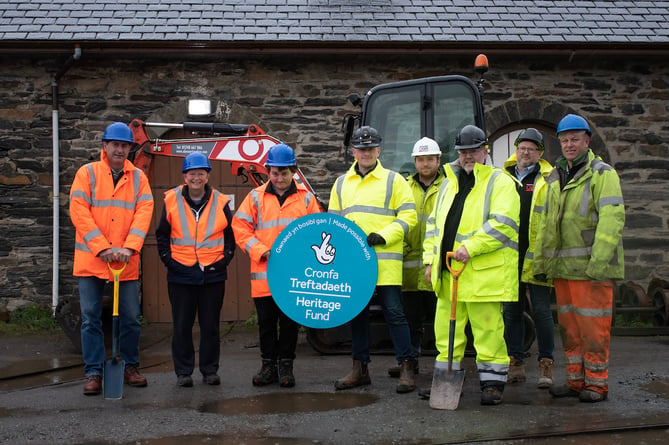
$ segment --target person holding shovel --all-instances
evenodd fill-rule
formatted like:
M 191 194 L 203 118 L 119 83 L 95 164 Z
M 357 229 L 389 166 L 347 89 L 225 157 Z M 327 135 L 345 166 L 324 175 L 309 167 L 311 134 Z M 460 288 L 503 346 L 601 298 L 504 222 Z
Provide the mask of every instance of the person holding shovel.
M 465 329 L 467 322 L 471 324 L 480 383 L 482 405 L 496 405 L 501 403 L 509 365 L 502 313 L 502 302 L 518 300 L 518 259 L 519 201 L 514 180 L 499 169 L 484 164 L 487 157 L 487 139 L 483 130 L 473 125 L 468 125 L 460 130 L 455 142 L 458 159 L 445 166 L 446 178 L 440 189 L 435 206 L 427 221 L 422 260 L 426 266 L 425 276 L 438 296 L 434 326 L 436 346 L 439 352 L 436 358 L 435 371 L 443 370 L 449 363 L 454 371 L 461 371 L 467 340 Z M 453 279 L 446 262 L 451 260 L 456 269 L 460 270 L 456 299 L 455 323 L 450 323 Z M 448 353 L 450 340 L 449 329 L 455 326 L 451 348 L 452 358 Z M 460 381 L 455 398 L 457 402 L 462 385 Z M 453 261 L 446 255 L 454 251 Z
M 113 280 L 108 263 L 128 263 L 119 279 L 120 353 L 124 363 L 123 380 L 131 386 L 142 387 L 147 386 L 147 379 L 139 373 L 139 345 L 141 325 L 139 319 L 141 311 L 138 286 L 139 270 L 139 254 L 150 226 L 154 203 L 148 179 L 143 172 L 126 159 L 134 142 L 131 129 L 125 123 L 115 122 L 105 129 L 102 140 L 101 160 L 84 165 L 76 173 L 70 192 L 70 218 L 76 230 L 73 275 L 78 277 L 80 299 L 82 348 L 85 375 L 87 379 L 83 389 L 85 395 L 101 394 L 103 373 L 105 362 L 105 346 L 102 325 L 103 293 L 106 281 Z
M 235 241 L 231 224 L 232 216 L 228 197 L 208 184 L 211 168 L 208 156 L 199 152 L 192 152 L 184 158 L 182 166 L 184 184 L 167 191 L 164 198 L 165 204 L 156 231 L 157 245 L 161 260 L 167 268 L 168 293 L 172 309 L 173 330 L 172 345 L 172 354 L 178 387 L 193 387 L 192 373 L 195 363 L 195 353 L 193 345 L 192 330 L 197 315 L 200 330 L 199 359 L 199 369 L 205 383 L 209 385 L 220 385 L 220 379 L 218 375 L 220 351 L 220 314 L 223 302 L 227 277 L 227 267 L 235 253 Z

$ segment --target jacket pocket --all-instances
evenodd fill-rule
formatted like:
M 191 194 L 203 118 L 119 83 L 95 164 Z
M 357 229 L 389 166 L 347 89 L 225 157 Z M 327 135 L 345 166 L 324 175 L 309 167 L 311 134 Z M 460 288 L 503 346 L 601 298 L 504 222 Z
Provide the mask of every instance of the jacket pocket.
M 470 267 L 469 273 L 473 291 L 475 297 L 486 297 L 502 295 L 504 294 L 505 285 L 504 281 L 505 277 L 505 259 L 503 251 L 497 249 L 497 251 L 470 258 L 468 267 Z

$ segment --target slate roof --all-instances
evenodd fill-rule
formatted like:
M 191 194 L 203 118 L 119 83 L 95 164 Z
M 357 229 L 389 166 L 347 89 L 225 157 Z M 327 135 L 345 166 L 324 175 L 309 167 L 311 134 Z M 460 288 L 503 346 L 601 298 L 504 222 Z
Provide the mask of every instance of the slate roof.
M 446 45 L 478 44 L 551 45 L 577 44 L 656 45 L 662 47 L 669 44 L 669 1 L 611 1 L 409 0 L 61 0 L 0 0 L 0 46 L 5 49 L 18 42 L 25 48 L 51 44 L 94 43 L 105 46 L 122 46 L 130 41 L 146 45 L 197 46 L 246 44 L 264 42 L 268 45 L 349 45 L 364 42 L 369 45 Z

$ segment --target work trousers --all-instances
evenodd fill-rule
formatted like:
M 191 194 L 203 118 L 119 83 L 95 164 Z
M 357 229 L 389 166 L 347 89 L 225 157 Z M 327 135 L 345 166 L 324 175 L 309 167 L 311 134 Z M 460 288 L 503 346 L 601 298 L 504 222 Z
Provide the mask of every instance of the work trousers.
M 436 296 L 433 291 L 404 291 L 402 295 L 404 309 L 409 327 L 411 340 L 415 357 L 420 356 L 424 337 L 424 322 L 432 323 L 434 319 L 436 306 Z
M 385 320 L 395 352 L 398 365 L 407 360 L 415 361 L 409 328 L 402 304 L 401 286 L 386 285 L 376 287 L 378 301 L 382 308 Z M 370 338 L 369 307 L 367 306 L 351 321 L 352 335 L 352 358 L 366 364 L 371 361 L 369 349 Z
M 467 342 L 465 326 L 470 323 L 474 346 L 476 350 L 476 361 L 481 388 L 492 386 L 503 387 L 507 380 L 509 364 L 510 362 L 504 337 L 504 325 L 501 302 L 464 302 L 457 300 L 456 309 L 452 370 L 461 370 Z M 439 352 L 436 358 L 435 366 L 443 368 L 448 359 L 448 349 L 450 325 L 451 301 L 450 280 L 448 276 L 443 276 L 442 285 L 437 302 L 434 327 L 436 346 Z
M 567 385 L 575 391 L 591 390 L 603 394 L 608 394 L 608 371 L 610 336 L 613 307 L 613 290 L 611 282 L 578 280 L 554 279 L 560 329 L 566 361 Z
M 289 359 L 294 360 L 296 355 L 295 353 L 298 337 L 299 325 L 283 313 L 277 305 L 271 296 L 252 298 L 255 304 L 258 320 L 261 357 L 267 359 L 274 361 L 281 359 Z
M 200 285 L 193 285 L 173 283 L 168 283 L 168 292 L 172 310 L 173 329 L 172 346 L 172 351 L 175 373 L 179 375 L 191 375 L 194 369 L 195 361 L 195 353 L 192 333 L 196 315 L 198 319 L 200 330 L 199 353 L 199 369 L 203 376 L 217 374 L 219 368 L 220 348 L 220 314 L 223 302 L 225 290 L 225 281 Z
M 519 291 L 519 298 L 517 302 L 503 302 L 505 333 L 509 356 L 514 357 L 517 363 L 523 363 L 525 355 L 524 345 L 525 335 L 525 324 L 524 315 L 527 305 L 526 289 L 529 291 L 533 318 L 535 324 L 538 349 L 538 359 L 547 358 L 553 360 L 554 342 L 554 323 L 550 305 L 551 291 L 550 287 L 520 282 Z
M 78 277 L 80 299 L 82 348 L 85 376 L 102 375 L 105 359 L 105 347 L 102 318 L 103 306 L 103 296 L 106 280 L 96 277 Z M 139 319 L 141 312 L 140 300 L 138 293 L 138 280 L 119 281 L 119 317 L 118 350 L 126 366 L 139 366 L 139 346 L 141 327 Z

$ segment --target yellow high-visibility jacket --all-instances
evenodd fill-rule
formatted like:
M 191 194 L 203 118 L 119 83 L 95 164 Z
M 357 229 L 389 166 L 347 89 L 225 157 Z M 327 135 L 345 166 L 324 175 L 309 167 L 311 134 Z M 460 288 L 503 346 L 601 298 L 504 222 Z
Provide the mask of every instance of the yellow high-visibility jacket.
M 418 221 L 405 238 L 405 252 L 403 266 L 403 280 L 402 287 L 404 291 L 432 291 L 432 287 L 425 277 L 425 266 L 423 263 L 423 241 L 425 237 L 426 227 L 427 220 L 434 207 L 439 189 L 445 178 L 442 168 L 440 169 L 438 175 L 425 191 L 419 182 L 417 173 L 411 176 L 407 179 L 415 202 Z
M 557 161 L 556 166 L 547 178 L 548 187 L 547 200 L 542 220 L 542 227 L 537 238 L 534 264 L 533 268 L 534 274 L 545 274 L 550 278 L 559 278 L 571 280 L 590 280 L 607 281 L 624 278 L 624 261 L 622 239 L 622 233 L 625 221 L 625 212 L 623 198 L 618 175 L 612 167 L 604 162 L 589 149 L 584 155 L 586 164 L 578 173 L 561 188 L 560 176 L 566 172 L 566 161 L 563 157 Z
M 526 283 L 536 284 L 546 286 L 552 286 L 552 280 L 545 282 L 535 279 L 532 267 L 533 263 L 537 234 L 539 230 L 541 221 L 541 217 L 546 201 L 548 185 L 545 179 L 550 173 L 553 167 L 547 160 L 540 158 L 538 162 L 540 169 L 535 178 L 528 227 L 529 246 L 524 257 L 521 280 Z M 515 152 L 511 157 L 504 162 L 504 171 L 508 174 L 507 167 L 516 167 L 517 161 Z
M 127 248 L 139 253 L 143 245 L 152 218 L 154 202 L 149 183 L 145 174 L 128 160 L 124 161 L 123 174 L 115 187 L 105 150 L 101 150 L 101 161 L 88 163 L 77 170 L 70 192 L 70 216 L 76 232 L 73 275 L 80 277 L 93 276 L 103 279 L 113 279 L 106 263 L 101 260 L 98 255 L 107 248 Z M 121 281 L 139 279 L 139 254 L 132 256 L 120 278 Z
M 471 257 L 459 278 L 457 301 L 475 302 L 518 301 L 518 231 L 520 203 L 515 181 L 500 169 L 491 166 L 476 164 L 474 168 L 475 184 L 466 199 L 454 243 L 453 252 L 463 244 Z M 431 277 L 433 288 L 440 298 L 450 298 L 450 295 L 440 295 L 442 273 L 452 281 L 445 264 L 442 264 L 442 243 L 446 218 L 459 188 L 457 173 L 461 169 L 458 159 L 452 163 L 444 166 L 446 177 L 440 188 L 436 204 L 427 222 L 423 253 L 424 264 L 432 266 Z M 454 260 L 452 265 L 457 269 L 463 266 Z
M 410 229 L 416 225 L 417 219 L 415 205 L 408 183 L 400 174 L 386 169 L 378 161 L 375 168 L 362 177 L 355 171 L 356 161 L 347 172 L 336 180 L 332 187 L 329 202 L 329 212 L 343 216 L 357 224 L 368 235 L 373 232 L 383 237 L 387 244 L 374 246 L 378 263 L 377 285 L 402 285 L 403 240 Z

